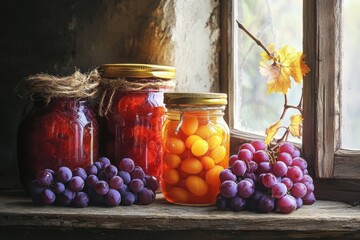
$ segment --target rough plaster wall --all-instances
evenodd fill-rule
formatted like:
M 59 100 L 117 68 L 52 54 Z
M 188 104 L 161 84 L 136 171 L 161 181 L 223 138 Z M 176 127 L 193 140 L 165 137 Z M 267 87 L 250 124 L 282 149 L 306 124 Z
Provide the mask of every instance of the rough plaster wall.
M 176 25 L 173 34 L 175 61 L 175 65 L 177 69 L 177 81 L 178 79 L 177 91 L 194 92 L 219 92 L 218 62 L 219 42 L 219 1 L 175 0 Z

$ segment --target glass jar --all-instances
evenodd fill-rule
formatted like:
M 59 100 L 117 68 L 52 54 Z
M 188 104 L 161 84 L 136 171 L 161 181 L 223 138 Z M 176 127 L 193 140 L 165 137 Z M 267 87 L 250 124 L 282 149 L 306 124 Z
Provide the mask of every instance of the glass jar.
M 47 168 L 55 170 L 61 166 L 66 166 L 72 169 L 79 167 L 85 167 L 93 163 L 98 158 L 98 125 L 95 113 L 89 105 L 87 101 L 76 98 L 52 98 L 47 105 L 42 99 L 33 101 L 33 108 L 25 115 L 20 124 L 18 130 L 18 138 L 17 151 L 19 175 L 22 183 L 26 190 L 30 182 L 35 179 L 37 172 Z
M 103 99 L 105 99 L 99 109 L 108 109 L 108 113 L 103 113 L 101 132 L 102 151 L 103 155 L 109 157 L 115 164 L 123 158 L 128 157 L 133 159 L 136 165 L 142 167 L 145 173 L 157 177 L 159 180 L 161 175 L 162 155 L 162 150 L 161 131 L 165 116 L 165 109 L 163 101 L 164 92 L 171 90 L 174 86 L 175 68 L 167 66 L 152 65 L 144 64 L 107 64 L 101 66 L 100 70 L 102 78 Z
M 163 134 L 164 159 L 162 179 L 161 184 L 163 193 L 167 201 L 178 204 L 187 205 L 211 205 L 215 203 L 220 184 L 219 174 L 223 169 L 228 167 L 229 151 L 229 129 L 223 118 L 225 109 L 227 102 L 227 95 L 214 93 L 167 93 L 164 100 L 167 109 L 166 118 L 163 128 L 162 136 Z

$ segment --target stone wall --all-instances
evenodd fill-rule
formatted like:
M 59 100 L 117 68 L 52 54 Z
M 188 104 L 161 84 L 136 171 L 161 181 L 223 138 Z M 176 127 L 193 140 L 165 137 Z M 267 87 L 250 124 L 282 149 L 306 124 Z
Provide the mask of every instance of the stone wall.
M 219 2 L 214 0 L 131 0 L 110 0 L 106 1 L 98 0 L 39 0 L 35 1 L 14 0 L 3 2 L 0 11 L 0 21 L 2 33 L 0 40 L 1 51 L 0 64 L 0 107 L 2 111 L 2 116 L 0 122 L 0 157 L 1 163 L 0 174 L 10 174 L 16 172 L 16 130 L 27 99 L 20 99 L 15 90 L 16 85 L 24 78 L 29 75 L 41 72 L 57 75 L 65 75 L 70 74 L 77 68 L 84 72 L 104 63 L 134 62 L 172 65 L 177 68 L 177 91 L 215 92 L 219 90 L 218 64 L 219 52 Z

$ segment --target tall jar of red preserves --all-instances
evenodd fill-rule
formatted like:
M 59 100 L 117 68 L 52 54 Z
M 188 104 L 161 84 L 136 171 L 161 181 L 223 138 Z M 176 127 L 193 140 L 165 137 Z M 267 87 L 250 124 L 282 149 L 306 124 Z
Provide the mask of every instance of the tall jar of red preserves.
M 31 108 L 24 116 L 18 128 L 17 149 L 18 169 L 21 182 L 27 192 L 30 182 L 36 178 L 36 174 L 41 170 L 47 169 L 51 169 L 55 170 L 61 166 L 66 166 L 72 169 L 79 167 L 85 167 L 97 159 L 98 155 L 98 125 L 95 113 L 92 108 L 89 102 L 97 93 L 100 78 L 97 71 L 91 73 L 91 75 L 84 75 L 77 71 L 71 76 L 62 78 L 41 74 L 35 75 L 26 79 L 26 84 L 31 93 Z
M 99 114 L 103 117 L 101 123 L 101 141 L 102 155 L 109 157 L 115 164 L 123 158 L 128 157 L 133 159 L 136 165 L 141 166 L 147 174 L 160 178 L 162 161 L 162 148 L 161 131 L 165 115 L 165 109 L 163 101 L 164 92 L 171 91 L 175 84 L 175 68 L 170 66 L 165 66 L 145 64 L 105 64 L 100 67 L 102 95 L 99 108 Z
M 223 117 L 225 108 L 227 103 L 227 95 L 218 93 L 166 93 L 164 101 L 167 109 L 166 118 L 163 128 L 163 136 L 164 158 L 163 171 L 161 183 L 162 187 L 162 191 L 167 201 L 177 204 L 188 205 L 211 205 L 215 203 L 217 194 L 219 193 L 220 180 L 219 175 L 222 170 L 228 167 L 229 151 L 229 129 Z

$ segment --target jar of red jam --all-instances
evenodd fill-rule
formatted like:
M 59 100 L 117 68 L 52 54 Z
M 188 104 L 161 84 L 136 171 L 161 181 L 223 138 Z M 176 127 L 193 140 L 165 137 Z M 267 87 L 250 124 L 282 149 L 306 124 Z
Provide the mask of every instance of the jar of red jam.
M 36 175 L 40 170 L 49 169 L 55 170 L 61 166 L 66 166 L 73 170 L 75 167 L 85 167 L 97 160 L 99 147 L 98 140 L 98 124 L 95 113 L 89 102 L 92 97 L 96 95 L 98 88 L 100 78 L 96 70 L 95 75 L 95 81 L 93 76 L 84 75 L 77 71 L 74 75 L 68 77 L 60 78 L 43 74 L 32 76 L 27 79 L 27 85 L 32 94 L 30 103 L 31 107 L 24 116 L 18 127 L 17 148 L 17 153 L 18 167 L 20 179 L 24 188 L 28 192 L 29 183 L 36 178 Z
M 54 98 L 47 104 L 41 100 L 34 101 L 34 107 L 25 117 L 20 124 L 18 132 L 18 159 L 19 173 L 24 186 L 28 186 L 29 182 L 35 179 L 37 172 L 47 168 L 55 170 L 61 166 L 66 166 L 72 169 L 79 167 L 85 167 L 93 163 L 98 157 L 98 126 L 95 114 L 87 101 L 76 98 Z
M 219 193 L 220 180 L 219 175 L 222 170 L 228 167 L 229 151 L 229 129 L 223 118 L 225 109 L 227 102 L 227 95 L 216 93 L 166 93 L 164 101 L 167 109 L 166 118 L 163 128 L 163 141 L 164 155 L 163 172 L 161 180 L 162 191 L 167 201 L 177 204 L 188 205 L 211 205 L 215 203 L 217 194 Z
M 162 160 L 162 147 L 161 132 L 165 114 L 165 109 L 163 101 L 164 92 L 171 91 L 175 83 L 175 68 L 169 66 L 165 66 L 144 64 L 105 64 L 100 67 L 100 73 L 102 77 L 101 83 L 103 94 L 99 108 L 99 112 L 102 116 L 101 139 L 102 151 L 103 155 L 109 157 L 115 164 L 123 158 L 128 157 L 133 159 L 136 165 L 140 166 L 144 169 L 145 173 L 156 177 L 160 180 Z

